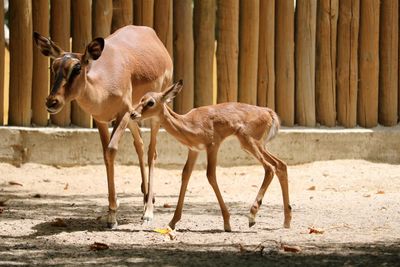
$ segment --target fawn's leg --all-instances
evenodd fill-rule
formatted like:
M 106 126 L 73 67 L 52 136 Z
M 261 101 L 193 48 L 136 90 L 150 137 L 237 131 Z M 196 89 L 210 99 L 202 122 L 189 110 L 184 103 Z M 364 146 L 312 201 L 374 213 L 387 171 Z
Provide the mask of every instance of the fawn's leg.
M 169 224 L 169 228 L 175 229 L 176 224 L 181 218 L 183 206 L 185 195 L 190 177 L 194 167 L 196 161 L 198 156 L 198 152 L 189 149 L 188 156 L 186 163 L 182 172 L 182 180 L 181 185 L 178 202 L 172 219 Z
M 252 227 L 255 223 L 256 215 L 260 208 L 264 196 L 266 191 L 272 180 L 274 175 L 274 167 L 270 163 L 266 161 L 263 155 L 258 146 L 259 141 L 257 141 L 249 137 L 245 136 L 237 136 L 241 144 L 242 148 L 250 153 L 263 165 L 265 172 L 264 178 L 261 186 L 255 200 L 250 209 L 249 217 L 249 227 Z
M 217 160 L 218 146 L 211 146 L 207 148 L 207 177 L 209 182 L 215 193 L 219 203 L 223 218 L 224 222 L 224 230 L 227 232 L 231 232 L 230 219 L 230 215 L 228 210 L 225 204 L 217 183 L 216 176 L 216 168 Z
M 276 157 L 269 152 L 267 151 L 269 150 L 264 149 L 263 153 L 265 158 L 270 162 L 274 162 L 275 167 L 277 176 L 279 180 L 281 187 L 282 195 L 283 199 L 284 213 L 284 227 L 286 228 L 290 228 L 290 225 L 292 217 L 292 209 L 290 205 L 289 196 L 288 180 L 287 167 L 286 163 Z

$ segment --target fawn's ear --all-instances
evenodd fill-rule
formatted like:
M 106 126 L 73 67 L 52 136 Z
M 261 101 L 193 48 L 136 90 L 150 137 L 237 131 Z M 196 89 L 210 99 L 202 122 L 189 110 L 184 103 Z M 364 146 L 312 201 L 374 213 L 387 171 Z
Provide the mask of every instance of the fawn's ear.
M 35 42 L 37 46 L 40 50 L 43 55 L 48 56 L 52 58 L 56 58 L 60 56 L 64 51 L 58 46 L 48 38 L 45 37 L 36 32 L 34 32 L 33 37 Z
M 104 39 L 99 37 L 100 38 L 97 38 L 92 41 L 87 45 L 86 50 L 82 58 L 82 63 L 84 64 L 88 64 L 89 60 L 97 60 L 101 55 L 104 48 L 105 43 Z
M 172 99 L 176 97 L 176 96 L 181 90 L 183 86 L 183 80 L 179 80 L 179 81 L 168 88 L 163 92 L 162 97 L 162 101 L 166 103 L 168 103 L 172 101 Z

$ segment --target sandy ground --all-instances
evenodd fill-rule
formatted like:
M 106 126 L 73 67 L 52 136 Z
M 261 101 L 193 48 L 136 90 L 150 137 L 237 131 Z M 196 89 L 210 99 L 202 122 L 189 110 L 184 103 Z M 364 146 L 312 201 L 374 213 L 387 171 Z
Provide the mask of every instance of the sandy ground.
M 0 164 L 0 258 L 0 265 L 97 265 L 122 266 L 128 265 L 145 266 L 176 266 L 189 265 L 212 266 L 252 266 L 261 264 L 271 266 L 303 265 L 314 266 L 391 266 L 400 264 L 400 166 L 355 160 L 319 162 L 289 167 L 290 194 L 293 211 L 292 229 L 283 229 L 283 215 L 281 194 L 278 180 L 274 179 L 266 194 L 254 228 L 248 228 L 247 214 L 262 181 L 263 171 L 262 166 L 247 166 L 228 168 L 218 168 L 218 181 L 231 214 L 232 233 L 224 233 L 222 219 L 216 198 L 206 179 L 204 170 L 195 170 L 189 185 L 182 220 L 177 226 L 176 237 L 173 241 L 168 236 L 155 232 L 156 228 L 164 228 L 172 217 L 180 184 L 180 169 L 156 169 L 156 203 L 155 218 L 151 224 L 142 225 L 141 218 L 143 208 L 138 166 L 116 166 L 116 181 L 120 207 L 118 215 L 119 225 L 116 230 L 108 230 L 100 217 L 107 212 L 107 190 L 104 166 L 93 166 L 61 168 L 32 164 L 26 164 L 19 168 L 6 164 Z M 95 242 L 106 243 L 110 248 L 97 251 L 89 248 Z M 301 251 L 297 253 L 282 251 L 283 245 L 300 247 Z M 323 234 L 310 234 L 310 227 L 322 230 Z M 53 222 L 59 217 L 64 226 L 55 226 Z

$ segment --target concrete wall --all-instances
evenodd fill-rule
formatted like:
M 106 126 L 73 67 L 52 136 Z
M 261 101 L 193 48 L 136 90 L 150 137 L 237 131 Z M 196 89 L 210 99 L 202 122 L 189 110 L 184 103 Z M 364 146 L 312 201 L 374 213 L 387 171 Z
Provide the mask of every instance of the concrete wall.
M 400 163 L 400 126 L 387 128 L 381 127 L 370 129 L 355 129 L 323 128 L 319 129 L 297 128 L 281 129 L 279 135 L 267 145 L 271 151 L 291 165 L 321 160 L 348 159 L 361 159 L 391 163 Z M 61 166 L 68 166 L 92 164 L 103 164 L 103 159 L 100 140 L 96 129 L 35 128 L 15 127 L 0 127 L 0 162 L 6 162 L 18 165 L 29 162 Z M 186 159 L 187 149 L 179 143 L 165 131 L 161 131 L 158 135 L 158 144 L 157 149 L 158 153 L 157 166 L 177 166 L 182 167 Z M 235 138 L 228 138 L 221 147 L 218 162 L 220 166 L 229 166 L 258 164 L 251 156 L 241 150 L 239 144 Z M 117 159 L 118 164 L 137 164 L 137 158 L 130 133 L 127 131 L 120 144 Z M 149 131 L 144 128 L 143 133 L 144 141 L 147 146 L 149 139 Z M 201 166 L 205 166 L 206 162 L 204 152 L 197 162 Z

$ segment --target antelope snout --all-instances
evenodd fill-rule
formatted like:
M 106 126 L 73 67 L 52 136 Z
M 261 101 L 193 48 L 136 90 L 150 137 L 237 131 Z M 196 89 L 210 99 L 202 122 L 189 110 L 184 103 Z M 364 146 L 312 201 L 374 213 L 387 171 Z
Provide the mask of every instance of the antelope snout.
M 49 113 L 54 114 L 61 110 L 61 109 L 63 105 L 57 98 L 53 97 L 48 97 L 46 100 L 46 104 L 47 110 Z
M 136 121 L 140 119 L 141 118 L 141 114 L 137 113 L 139 112 L 134 111 L 132 113 L 131 111 L 130 117 L 131 119 Z

